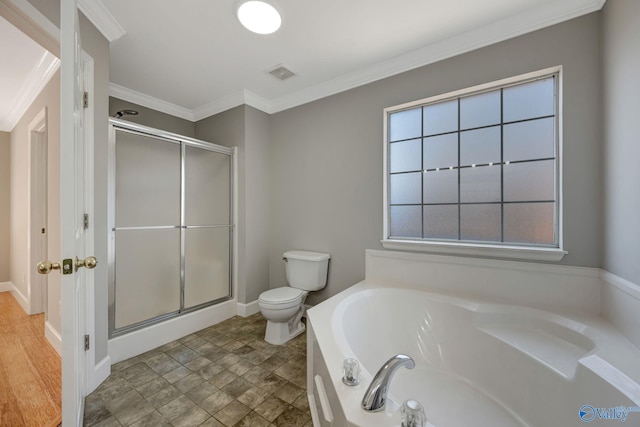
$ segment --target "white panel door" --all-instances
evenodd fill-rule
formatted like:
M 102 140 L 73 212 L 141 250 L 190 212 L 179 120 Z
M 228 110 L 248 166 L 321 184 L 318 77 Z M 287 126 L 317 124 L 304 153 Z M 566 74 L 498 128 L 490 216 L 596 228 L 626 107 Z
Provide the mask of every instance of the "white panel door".
M 60 209 L 61 256 L 65 259 L 61 264 L 62 344 L 62 414 L 64 427 L 81 426 L 83 417 L 86 374 L 86 358 L 84 349 L 85 319 L 85 282 L 86 268 L 76 268 L 76 257 L 83 258 L 89 254 L 85 254 L 84 211 L 84 180 L 85 174 L 83 112 L 84 79 L 81 70 L 81 45 L 79 31 L 77 0 L 61 0 L 61 137 L 60 144 L 61 166 L 60 186 L 61 190 Z

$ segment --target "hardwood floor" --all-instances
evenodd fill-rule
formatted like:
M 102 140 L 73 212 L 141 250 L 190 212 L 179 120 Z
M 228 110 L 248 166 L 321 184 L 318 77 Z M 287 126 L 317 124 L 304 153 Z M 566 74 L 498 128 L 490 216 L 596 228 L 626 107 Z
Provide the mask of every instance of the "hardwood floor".
M 44 336 L 44 314 L 28 316 L 9 292 L 0 292 L 0 426 L 21 427 L 21 426 L 46 427 L 56 426 L 60 423 L 61 405 L 61 359 Z

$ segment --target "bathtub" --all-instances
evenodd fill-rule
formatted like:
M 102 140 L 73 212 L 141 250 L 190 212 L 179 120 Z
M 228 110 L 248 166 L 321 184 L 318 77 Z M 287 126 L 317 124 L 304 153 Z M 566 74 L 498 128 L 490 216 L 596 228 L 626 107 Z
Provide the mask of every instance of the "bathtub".
M 365 281 L 308 310 L 308 393 L 315 426 L 399 426 L 401 421 L 398 409 L 405 399 L 415 399 L 422 403 L 431 427 L 544 427 L 594 425 L 615 425 L 625 417 L 625 425 L 640 426 L 640 352 L 640 350 L 597 315 L 563 314 L 515 304 L 495 303 L 483 298 L 466 298 L 418 289 L 391 287 Z M 360 402 L 374 375 L 387 359 L 399 352 L 411 356 L 417 364 L 412 371 L 401 367 L 392 379 L 386 408 L 383 412 L 369 413 L 361 409 Z M 355 358 L 361 365 L 361 380 L 357 387 L 343 385 L 341 366 L 344 358 Z

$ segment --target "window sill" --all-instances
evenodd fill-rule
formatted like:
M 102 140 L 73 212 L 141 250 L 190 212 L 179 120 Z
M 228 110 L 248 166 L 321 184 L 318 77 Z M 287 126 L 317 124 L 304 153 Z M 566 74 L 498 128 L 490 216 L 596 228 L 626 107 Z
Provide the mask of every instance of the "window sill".
M 434 242 L 430 241 L 414 241 L 385 239 L 381 241 L 383 247 L 387 249 L 434 253 L 452 255 L 478 256 L 537 261 L 560 261 L 568 252 L 558 248 L 548 248 L 517 246 L 479 244 L 461 243 Z

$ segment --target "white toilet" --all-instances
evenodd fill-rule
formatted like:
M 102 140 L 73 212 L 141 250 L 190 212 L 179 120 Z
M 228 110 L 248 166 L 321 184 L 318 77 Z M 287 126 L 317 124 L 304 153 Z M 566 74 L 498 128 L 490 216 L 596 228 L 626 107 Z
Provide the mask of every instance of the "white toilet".
M 265 336 L 265 342 L 276 345 L 281 345 L 295 337 L 305 330 L 305 325 L 301 321 L 304 310 L 304 303 L 309 292 L 319 290 L 325 287 L 327 279 L 328 263 L 331 255 L 324 253 L 294 250 L 283 253 L 283 259 L 285 263 L 286 275 L 289 286 L 280 287 L 263 292 L 259 297 L 259 303 L 260 311 L 267 320 L 267 324 Z

